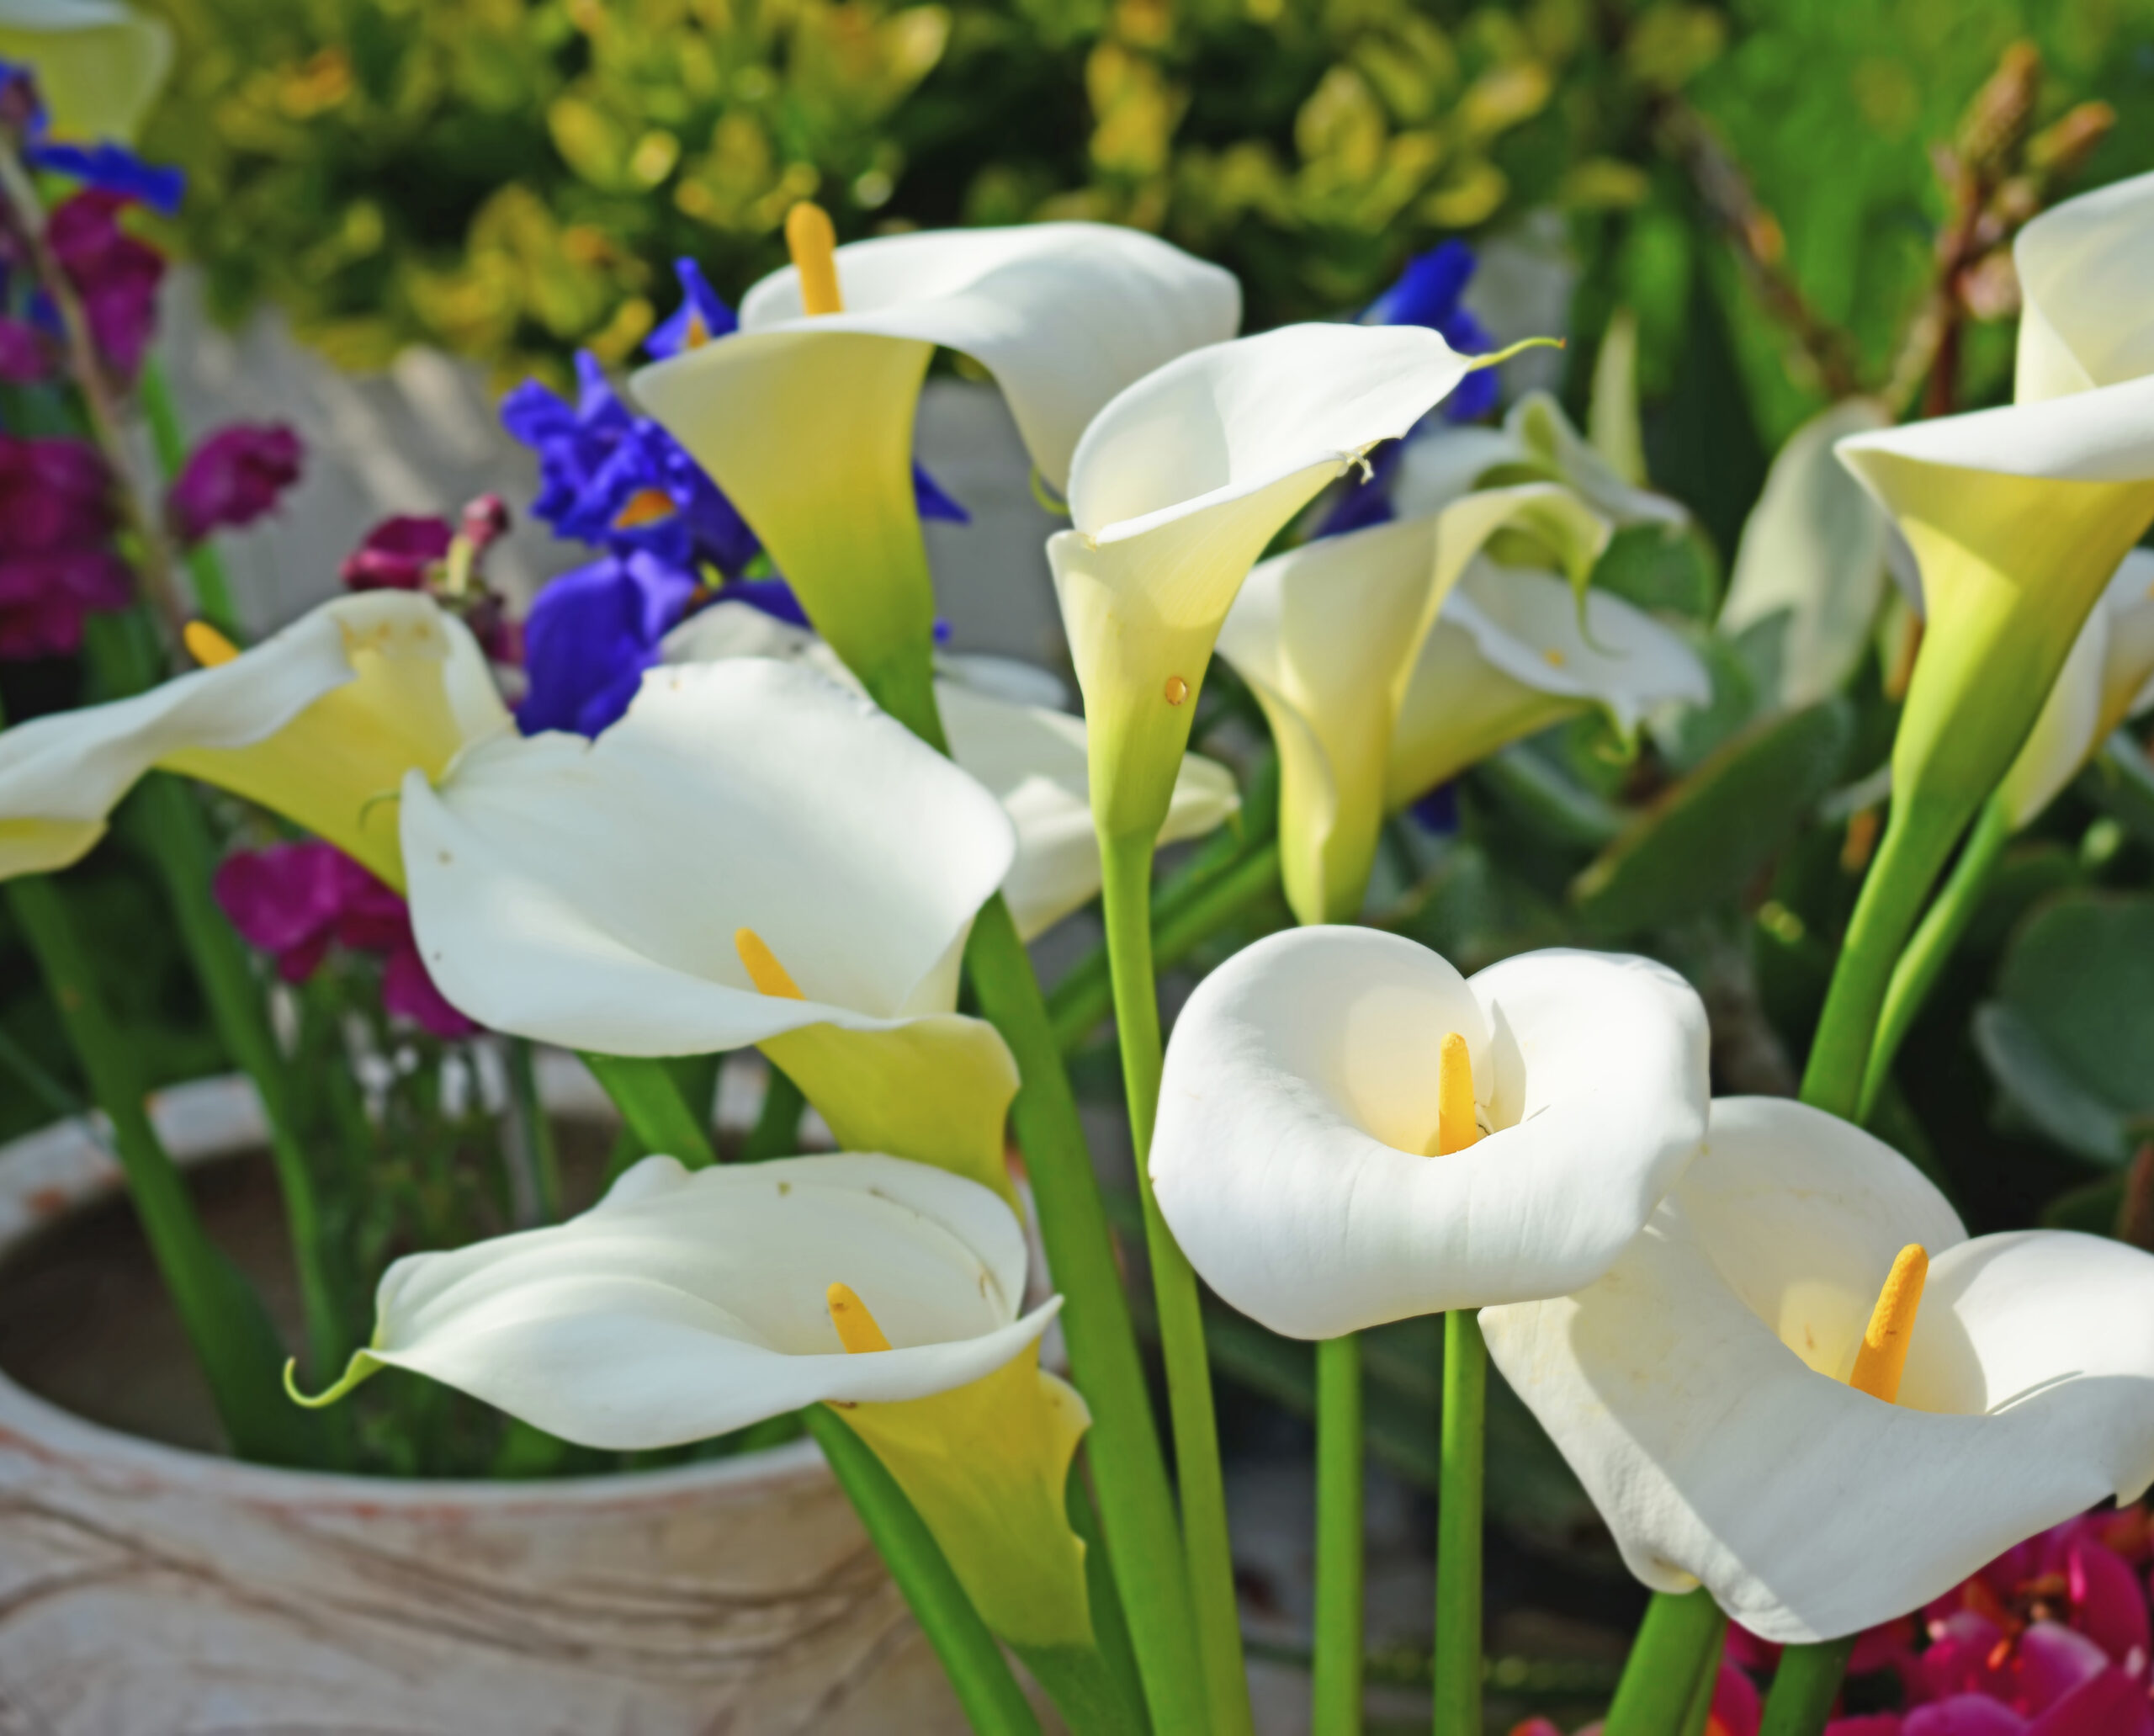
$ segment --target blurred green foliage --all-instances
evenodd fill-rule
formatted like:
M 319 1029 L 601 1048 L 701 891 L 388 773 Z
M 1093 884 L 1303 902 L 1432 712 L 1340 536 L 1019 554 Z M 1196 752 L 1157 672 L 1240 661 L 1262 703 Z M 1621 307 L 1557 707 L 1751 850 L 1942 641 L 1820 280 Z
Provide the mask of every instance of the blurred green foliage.
M 2154 0 L 1907 0 L 1853 9 L 1828 0 L 1738 0 L 1732 6 L 1544 0 L 1504 7 L 1395 0 L 157 0 L 182 33 L 181 68 L 146 142 L 194 177 L 186 234 L 227 315 L 265 295 L 285 305 L 305 336 L 349 365 L 380 365 L 409 341 L 439 342 L 511 374 L 559 364 L 576 345 L 624 358 L 671 299 L 670 259 L 692 253 L 730 294 L 781 261 L 783 212 L 803 196 L 829 204 L 843 232 L 1080 215 L 1154 228 L 1242 275 L 1253 326 L 1340 310 L 1370 298 L 1411 251 L 1549 205 L 1569 214 L 1584 270 L 1578 331 L 1592 333 L 1619 300 L 1642 313 L 1647 390 L 1665 396 L 1690 344 L 1697 287 L 1732 288 L 1731 263 L 1701 242 L 1698 188 L 1669 147 L 1668 106 L 1686 97 L 1728 143 L 1777 222 L 1791 280 L 1875 367 L 1925 279 L 1939 197 L 1924 157 L 2012 40 L 2030 36 L 2052 67 L 2043 112 L 2097 94 L 2125 117 L 2093 173 L 2146 161 L 2154 141 Z M 1735 361 L 1763 436 L 1783 433 L 1812 394 L 1779 325 L 1739 295 L 1727 295 Z

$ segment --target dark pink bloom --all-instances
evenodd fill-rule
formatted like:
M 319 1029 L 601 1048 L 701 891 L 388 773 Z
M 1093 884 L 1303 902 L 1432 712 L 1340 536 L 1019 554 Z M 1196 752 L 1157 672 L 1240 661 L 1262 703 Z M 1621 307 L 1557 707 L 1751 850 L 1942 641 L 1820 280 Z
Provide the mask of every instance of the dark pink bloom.
M 432 517 L 397 516 L 379 522 L 339 569 L 345 587 L 356 592 L 388 588 L 416 591 L 425 587 L 430 568 L 447 557 L 454 533 L 446 520 Z
M 1898 1736 L 2021 1736 L 2028 1727 L 2025 1719 L 1997 1701 L 1978 1694 L 1964 1694 L 1941 1700 L 1913 1709 L 1898 1726 Z
M 2061 1698 L 2042 1715 L 2026 1726 L 2026 1736 L 2154 1736 L 2154 1703 L 2150 1702 L 2146 1687 L 2122 1670 L 2109 1668 Z
M 460 514 L 459 532 L 471 544 L 475 556 L 482 554 L 508 531 L 512 519 L 508 504 L 497 494 L 489 493 L 479 496 L 466 503 Z
M 88 613 L 122 608 L 133 598 L 132 574 L 111 546 L 116 517 L 108 472 L 100 454 L 86 443 L 67 438 L 20 438 L 0 434 L 0 659 L 70 654 L 80 645 L 82 618 Z
M 1966 1609 L 1932 1626 L 1932 1645 L 1921 1655 L 1922 1675 L 1927 1697 L 1941 1698 L 1957 1693 L 1982 1693 L 2029 1716 L 2045 1712 L 2067 1693 L 2110 1668 L 2107 1654 L 2092 1639 L 2055 1621 L 2039 1621 L 2016 1635 L 1986 1616 Z
M 1763 1716 L 1759 1693 L 1748 1675 L 1732 1661 L 1722 1661 L 1716 1680 L 1708 1728 L 1714 1736 L 1758 1736 Z
M 132 200 L 125 194 L 93 188 L 74 194 L 53 210 L 47 223 L 46 242 L 81 300 L 95 346 L 113 370 L 123 379 L 132 379 L 146 353 L 156 325 L 157 290 L 166 263 L 162 254 L 122 228 L 118 215 Z
M 301 475 L 302 448 L 298 434 L 283 424 L 235 424 L 217 431 L 199 443 L 167 493 L 167 515 L 175 534 L 183 544 L 194 544 L 219 528 L 243 527 L 267 514 Z
M 384 956 L 383 1006 L 391 1015 L 408 1018 L 438 1037 L 464 1037 L 480 1028 L 439 995 L 420 959 L 405 900 L 360 865 L 326 842 L 310 841 L 236 852 L 220 866 L 215 882 L 215 895 L 236 928 L 251 945 L 274 955 L 279 976 L 288 982 L 305 981 L 318 968 L 332 943 Z
M 1862 1715 L 1831 1720 L 1825 1725 L 1824 1736 L 1904 1736 L 1902 1720 L 1898 1713 L 1887 1712 Z
M 133 598 L 133 574 L 110 549 L 85 549 L 0 555 L 0 661 L 69 655 L 79 649 L 85 615 L 125 608 Z
M 0 382 L 16 385 L 32 384 L 46 378 L 52 369 L 52 356 L 47 338 L 34 326 L 26 321 L 0 316 Z

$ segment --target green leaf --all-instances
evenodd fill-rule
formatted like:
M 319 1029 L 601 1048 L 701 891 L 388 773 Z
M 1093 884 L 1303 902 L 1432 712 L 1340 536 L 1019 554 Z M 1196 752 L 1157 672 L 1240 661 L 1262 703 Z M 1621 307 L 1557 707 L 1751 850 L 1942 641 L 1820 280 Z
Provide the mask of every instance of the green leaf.
M 1974 1027 L 1976 1047 L 2011 1104 L 2056 1144 L 2096 1163 L 2120 1166 L 2154 1125 L 2154 897 L 2079 891 L 2060 895 L 2037 910 L 2016 933 L 1998 974 L 1997 998 L 1977 1009 Z
M 1676 921 L 1738 895 L 1794 833 L 1804 817 L 1840 775 L 1854 734 L 1853 711 L 1838 698 L 1757 726 L 1727 745 L 1657 801 L 1573 883 L 1573 896 L 1587 922 L 1607 935 L 1626 934 Z
M 1650 612 L 1669 612 L 1701 621 L 1711 618 L 1720 599 L 1718 566 L 1709 545 L 1695 532 L 1644 523 L 1619 529 L 1601 553 L 1591 576 L 1591 585 Z

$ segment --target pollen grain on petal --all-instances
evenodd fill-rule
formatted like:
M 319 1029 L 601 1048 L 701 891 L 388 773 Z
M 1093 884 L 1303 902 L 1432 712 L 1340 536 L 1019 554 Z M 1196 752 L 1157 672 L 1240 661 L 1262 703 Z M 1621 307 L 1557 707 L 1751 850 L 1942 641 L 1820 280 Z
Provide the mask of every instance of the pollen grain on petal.
M 1896 1401 L 1929 1264 L 1925 1249 L 1912 1243 L 1902 1249 L 1884 1282 L 1855 1360 L 1849 1385 L 1889 1404 Z
M 835 258 L 836 236 L 830 216 L 820 205 L 804 200 L 793 205 L 786 218 L 785 232 L 788 250 L 799 279 L 804 312 L 811 317 L 844 311 Z
M 1438 1069 L 1438 1126 L 1427 1155 L 1435 1156 L 1451 1155 L 1472 1146 L 1482 1136 L 1478 1124 L 1469 1046 L 1462 1034 L 1454 1032 L 1446 1034 L 1440 1047 Z
M 232 661 L 241 655 L 237 647 L 224 634 L 207 622 L 199 618 L 188 621 L 182 630 L 182 638 L 186 649 L 197 664 L 205 668 L 214 668 Z
M 768 996 L 804 1001 L 807 997 L 767 943 L 753 929 L 744 926 L 736 929 L 734 939 L 737 954 L 758 992 Z
M 843 1282 L 831 1282 L 826 1288 L 826 1304 L 834 1327 L 846 1353 L 856 1354 L 887 1351 L 892 1348 L 891 1343 L 857 1294 Z

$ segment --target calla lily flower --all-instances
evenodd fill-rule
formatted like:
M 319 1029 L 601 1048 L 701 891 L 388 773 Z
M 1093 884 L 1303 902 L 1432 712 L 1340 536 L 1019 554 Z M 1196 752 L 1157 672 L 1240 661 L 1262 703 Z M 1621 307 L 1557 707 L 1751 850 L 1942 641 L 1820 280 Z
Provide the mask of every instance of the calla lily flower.
M 142 774 L 156 767 L 215 784 L 284 815 L 337 846 L 394 888 L 406 884 L 397 839 L 396 793 L 408 770 L 437 781 L 470 746 L 514 732 L 478 645 L 462 624 L 425 596 L 380 592 L 335 599 L 243 654 L 198 632 L 192 640 L 220 661 L 129 699 L 33 719 L 0 732 L 0 877 L 60 868 L 81 857 L 103 836 L 109 813 Z
M 1895 800 L 1934 809 L 1939 833 L 1953 831 L 1990 793 L 2025 740 L 2102 591 L 2154 516 L 2154 332 L 2140 289 L 2154 263 L 2154 175 L 2145 175 L 2066 202 L 2026 225 L 2013 246 L 2024 300 L 2014 405 L 1849 438 L 1837 447 L 1844 462 L 1899 523 L 1919 563 L 1928 624 L 1903 709 L 1893 752 Z
M 1711 699 L 1711 679 L 1695 651 L 1680 636 L 1621 598 L 1595 589 L 1586 592 L 1582 629 L 1578 597 L 1562 576 L 1528 568 L 1500 567 L 1483 557 L 1468 567 L 1420 648 L 1394 728 L 1385 775 L 1385 807 L 1398 810 L 1509 743 L 1596 705 L 1626 736 L 1656 707 L 1672 703 L 1703 705 Z
M 860 696 L 806 669 L 761 658 L 654 669 L 623 718 L 594 740 L 559 734 L 487 741 L 466 753 L 442 788 L 413 774 L 402 790 L 402 842 L 415 926 L 427 966 L 450 1002 L 492 1029 L 621 1057 L 693 1054 L 757 1044 L 798 1083 L 844 1144 L 936 1163 L 1004 1190 L 1002 1117 L 1018 1082 L 1013 1059 L 992 1026 L 953 1012 L 961 957 L 974 916 L 1010 868 L 1015 836 L 1001 806 L 979 784 Z
M 878 1155 L 846 1154 L 688 1171 L 670 1156 L 648 1157 L 622 1176 L 597 1206 L 568 1223 L 398 1260 L 380 1281 L 374 1338 L 317 1404 L 337 1399 L 385 1366 L 404 1368 L 456 1388 L 572 1442 L 613 1451 L 654 1449 L 713 1437 L 819 1401 L 832 1403 L 900 1481 L 989 1624 L 1019 1646 L 1090 1646 L 1082 1544 L 1069 1532 L 1063 1501 L 1069 1459 L 1089 1419 L 1081 1399 L 1037 1365 L 1037 1342 L 1060 1298 L 1021 1315 L 1027 1260 L 1022 1230 L 1005 1205 L 986 1189 L 932 1168 Z
M 1630 482 L 1574 427 L 1556 400 L 1544 390 L 1524 395 L 1507 414 L 1502 427 L 1441 427 L 1430 429 L 1405 443 L 1393 490 L 1393 507 L 1403 516 L 1435 512 L 1483 486 L 1535 481 L 1559 484 L 1570 490 L 1616 527 L 1655 523 L 1674 529 L 1690 522 L 1687 509 L 1672 499 Z
M 938 657 L 937 698 L 952 760 L 1000 800 L 1016 831 L 1016 855 L 1001 889 L 1021 937 L 1028 942 L 1087 903 L 1101 889 L 1100 858 L 1089 799 L 1085 723 L 1058 709 L 1059 682 L 1030 666 L 1006 659 L 947 654 Z M 766 656 L 804 662 L 835 679 L 852 682 L 851 673 L 817 636 L 744 604 L 720 602 L 701 611 L 669 635 L 664 645 L 667 661 L 688 663 L 741 656 Z M 1159 841 L 1163 845 L 1203 836 L 1232 816 L 1240 805 L 1233 773 L 1216 762 L 1192 754 L 1185 757 Z
M 2025 742 L 1998 791 L 2015 830 L 2036 818 L 2097 749 L 2125 720 L 2154 704 L 2154 550 L 2135 549 L 2127 555 L 2088 618 Z
M 1645 958 L 1558 950 L 1514 957 L 1465 979 L 1440 956 L 1401 937 L 1364 928 L 1316 926 L 1273 935 L 1239 953 L 1203 980 L 1178 1017 L 1168 1049 L 1149 1171 L 1162 1213 L 1199 1273 L 1228 1303 L 1285 1335 L 1321 1340 L 1415 1315 L 1565 1293 L 1608 1271 L 1701 1148 L 1708 1105 L 1706 1017 L 1696 995 L 1671 971 Z M 1441 1141 L 1449 1049 L 1462 1040 L 1472 1064 L 1462 1090 L 1467 1144 Z
M 703 465 L 759 536 L 831 645 L 880 694 L 878 677 L 898 663 L 916 663 L 923 678 L 931 641 L 932 596 L 913 495 L 911 453 L 917 397 L 929 359 L 938 345 L 969 354 L 996 376 L 1039 473 L 1064 489 L 1080 431 L 1123 388 L 1183 352 L 1231 337 L 1240 318 L 1239 289 L 1231 275 L 1151 236 L 1102 224 L 1064 223 L 898 236 L 870 240 L 810 257 L 812 301 L 804 299 L 800 270 L 788 268 L 758 283 L 743 300 L 738 331 L 642 369 L 631 381 L 634 395 Z M 804 247 L 813 254 L 816 225 L 803 225 Z
M 2004 1548 L 2111 1495 L 2130 1500 L 2154 1475 L 2154 1257 L 2115 1241 L 2065 1232 L 2027 1231 L 1967 1240 L 1955 1213 L 1915 1167 L 1851 1123 L 1785 1099 L 1716 1101 L 1708 1146 L 1605 1277 L 1569 1297 L 1484 1310 L 1481 1324 L 1495 1362 L 1577 1471 L 1637 1577 L 1656 1590 L 1682 1592 L 1702 1581 L 1729 1615 L 1763 1637 L 1789 1643 L 1842 1637 L 1909 1611 L 1945 1591 Z M 1931 1254 L 1895 1403 L 1848 1386 L 1882 1280 L 1913 1244 Z
M 1069 495 L 1073 528 L 1050 539 L 1048 549 L 1087 717 L 1093 806 L 1103 841 L 1154 836 L 1167 811 L 1202 679 L 1218 635 L 1249 570 L 1276 532 L 1319 491 L 1382 440 L 1402 435 L 1476 365 L 1426 328 L 1303 324 L 1200 350 L 1165 365 L 1111 401 L 1085 431 L 1071 465 Z
M 173 35 L 165 21 L 113 0 L 0 0 L 0 60 L 32 65 L 56 134 L 71 140 L 131 141 L 169 72 L 173 56 Z

